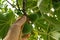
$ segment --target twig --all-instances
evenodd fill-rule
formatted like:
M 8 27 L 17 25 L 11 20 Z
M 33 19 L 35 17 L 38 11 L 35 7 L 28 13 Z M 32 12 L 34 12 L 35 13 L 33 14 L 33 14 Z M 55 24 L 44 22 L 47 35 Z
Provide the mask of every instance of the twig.
M 30 21 L 27 14 L 26 13 L 26 8 L 27 0 L 23 0 L 23 12 L 24 14 L 27 18 L 27 22 L 30 23 Z
M 26 15 L 27 17 L 26 10 L 26 4 L 27 0 L 23 0 L 23 11 L 24 15 Z
M 12 7 L 17 9 L 16 6 L 12 4 L 8 1 L 7 1 Z
M 16 0 L 16 4 L 18 8 L 19 12 L 20 10 L 20 6 L 19 8 L 18 0 Z

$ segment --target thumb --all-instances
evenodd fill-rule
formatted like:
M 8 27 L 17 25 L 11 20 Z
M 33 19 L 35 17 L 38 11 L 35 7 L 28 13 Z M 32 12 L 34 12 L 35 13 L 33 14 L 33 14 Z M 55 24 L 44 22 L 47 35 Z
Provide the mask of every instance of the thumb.
M 27 18 L 25 15 L 23 16 L 14 23 L 18 25 L 21 27 L 22 27 L 22 25 L 26 22 Z

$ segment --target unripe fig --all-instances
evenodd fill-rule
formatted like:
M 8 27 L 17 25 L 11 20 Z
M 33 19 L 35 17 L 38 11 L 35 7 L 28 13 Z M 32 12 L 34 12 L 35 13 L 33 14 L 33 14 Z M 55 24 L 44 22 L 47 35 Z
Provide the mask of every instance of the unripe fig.
M 22 34 L 27 34 L 31 33 L 32 29 L 32 25 L 28 23 L 25 23 L 22 31 L 24 33 Z

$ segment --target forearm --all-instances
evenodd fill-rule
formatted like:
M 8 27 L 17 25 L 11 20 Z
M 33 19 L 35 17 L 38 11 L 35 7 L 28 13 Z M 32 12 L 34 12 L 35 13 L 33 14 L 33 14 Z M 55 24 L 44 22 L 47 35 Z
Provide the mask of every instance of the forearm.
M 5 40 L 18 40 L 19 36 L 21 30 L 20 29 L 17 25 L 13 25 L 13 27 L 9 29 L 7 36 L 3 39 Z
M 21 32 L 21 28 L 23 24 L 24 26 L 24 22 L 25 23 L 27 18 L 25 17 L 27 16 L 23 16 L 22 18 L 18 20 L 12 25 L 7 34 L 5 38 L 3 39 L 6 40 L 18 40 L 19 39 L 19 35 L 22 35 L 20 34 Z

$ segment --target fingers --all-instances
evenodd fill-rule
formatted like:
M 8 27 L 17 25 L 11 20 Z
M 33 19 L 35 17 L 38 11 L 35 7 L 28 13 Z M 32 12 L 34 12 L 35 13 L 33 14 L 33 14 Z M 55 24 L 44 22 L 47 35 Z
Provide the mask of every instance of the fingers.
M 28 38 L 30 37 L 30 34 L 26 34 L 25 37 Z
M 26 16 L 23 16 L 20 20 L 19 22 L 22 23 L 20 25 L 24 24 L 26 22 L 27 18 Z
M 25 22 L 26 22 L 27 18 L 28 17 L 24 16 L 22 17 L 20 18 L 22 19 L 19 19 L 12 25 L 7 34 L 5 38 L 3 39 L 6 40 L 18 40 L 19 38 L 19 33 L 20 35 L 21 36 L 20 32 L 21 34 L 21 29 L 20 29 Z
M 27 38 L 22 38 L 22 40 L 27 40 Z
M 27 40 L 30 36 L 30 34 L 26 34 L 28 35 L 24 35 L 24 38 L 23 36 L 22 40 Z
M 15 22 L 15 24 L 21 27 L 25 22 L 26 22 L 27 18 L 25 15 L 23 16 Z

